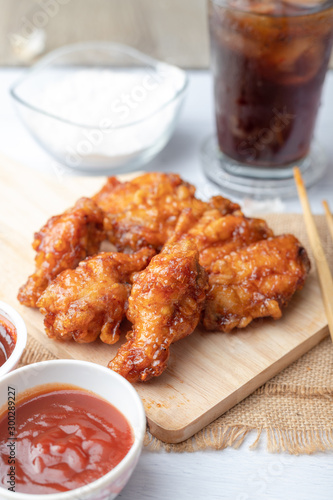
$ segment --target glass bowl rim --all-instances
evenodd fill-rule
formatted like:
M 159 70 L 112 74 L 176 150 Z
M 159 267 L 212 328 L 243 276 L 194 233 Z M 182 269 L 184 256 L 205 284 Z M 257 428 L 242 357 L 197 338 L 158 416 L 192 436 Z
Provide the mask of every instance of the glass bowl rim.
M 100 42 L 85 42 L 67 45 L 54 50 L 43 57 L 23 74 L 10 88 L 9 92 L 13 100 L 35 112 L 65 124 L 91 130 L 112 130 L 125 129 L 144 122 L 152 117 L 184 95 L 189 85 L 189 79 L 186 71 L 179 67 L 156 59 L 130 46 L 123 44 L 111 42 Z M 39 72 L 51 62 L 60 56 L 66 55 L 73 52 L 90 48 L 113 50 L 127 54 L 134 59 L 140 60 L 156 70 L 157 66 L 162 64 L 171 68 L 176 68 L 182 73 L 183 79 L 182 85 L 169 100 L 144 117 L 122 125 L 103 127 L 99 125 L 89 125 L 69 120 L 55 114 L 46 111 L 28 102 L 17 94 L 17 88 L 27 80 L 32 75 Z

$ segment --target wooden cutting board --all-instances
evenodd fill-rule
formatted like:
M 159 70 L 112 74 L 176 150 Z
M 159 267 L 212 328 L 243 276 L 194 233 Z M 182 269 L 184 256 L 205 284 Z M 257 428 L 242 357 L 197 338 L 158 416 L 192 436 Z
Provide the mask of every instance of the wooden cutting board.
M 168 368 L 159 378 L 135 386 L 144 403 L 151 433 L 165 442 L 174 443 L 179 442 L 191 436 L 244 398 L 315 345 L 329 333 L 316 276 L 312 271 L 303 290 L 296 294 L 281 321 L 262 320 L 243 330 L 232 334 L 210 333 L 198 329 L 189 337 L 173 345 Z M 0 253 L 1 257 L 0 298 L 17 309 L 27 323 L 28 333 L 58 357 L 88 360 L 105 366 L 114 355 L 119 345 L 110 346 L 97 342 L 87 345 L 49 340 L 44 332 L 42 317 L 39 311 L 20 306 L 16 298 L 18 288 L 32 272 L 34 267 L 34 253 L 31 247 L 33 233 L 41 227 L 50 216 L 60 213 L 75 202 L 79 197 L 92 195 L 105 182 L 104 178 L 63 177 L 61 170 L 45 175 L 0 157 Z M 277 217 L 267 216 L 268 222 L 275 228 Z

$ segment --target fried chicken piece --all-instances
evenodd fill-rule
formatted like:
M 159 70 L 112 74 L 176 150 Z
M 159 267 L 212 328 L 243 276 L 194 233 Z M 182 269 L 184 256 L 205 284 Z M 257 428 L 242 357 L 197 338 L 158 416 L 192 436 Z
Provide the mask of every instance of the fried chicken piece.
M 37 305 L 45 316 L 44 323 L 47 335 L 52 338 L 65 340 L 73 338 L 76 342 L 83 343 L 93 342 L 99 336 L 104 343 L 113 344 L 119 339 L 119 330 L 120 324 L 125 314 L 129 292 L 131 287 L 129 283 L 132 274 L 145 268 L 155 253 L 154 249 L 143 249 L 134 254 L 125 254 L 113 252 L 100 253 L 81 262 L 76 269 L 63 271 L 50 284 L 38 301 Z
M 51 281 L 63 270 L 75 268 L 79 262 L 85 258 L 98 252 L 101 243 L 105 238 L 103 227 L 104 214 L 94 201 L 88 198 L 81 198 L 76 202 L 75 206 L 67 210 L 63 214 L 51 217 L 39 232 L 35 233 L 32 246 L 37 253 L 35 258 L 36 268 L 35 273 L 30 276 L 25 284 L 19 289 L 18 300 L 23 304 L 30 307 L 36 307 L 36 302 Z
M 209 274 L 214 263 L 230 253 L 257 241 L 273 236 L 273 231 L 269 228 L 264 220 L 247 218 L 240 215 L 230 215 L 222 216 L 218 210 L 207 210 L 200 218 L 191 210 L 184 210 L 180 216 L 174 234 L 169 241 L 178 241 L 182 238 L 192 237 L 196 243 L 199 250 L 199 262 Z
M 134 250 L 147 246 L 151 246 L 160 250 L 172 233 L 176 225 L 179 215 L 184 208 L 191 208 L 195 214 L 200 214 L 209 208 L 215 208 L 222 214 L 230 213 L 241 209 L 238 205 L 220 196 L 216 196 L 207 203 L 195 198 L 195 187 L 181 179 L 180 175 L 160 173 L 147 173 L 128 182 L 121 183 L 115 177 L 110 177 L 104 187 L 93 198 L 106 214 L 105 225 L 110 242 L 115 245 L 121 251 L 128 248 Z
M 132 330 L 128 335 L 128 341 L 120 347 L 116 356 L 108 366 L 132 382 L 145 381 L 162 373 L 167 365 L 170 344 L 192 333 L 198 323 L 202 309 L 204 305 L 207 286 L 207 278 L 205 272 L 198 262 L 198 252 L 192 240 L 188 239 L 174 244 L 166 246 L 160 254 L 154 257 L 147 268 L 136 276 L 129 299 L 128 318 L 133 324 Z
M 252 244 L 245 248 L 229 254 L 222 259 L 215 262 L 209 276 L 210 291 L 207 296 L 206 308 L 204 314 L 203 323 L 206 329 L 230 332 L 234 327 L 245 328 L 253 319 L 270 316 L 277 320 L 282 314 L 281 308 L 287 304 L 295 292 L 303 287 L 307 275 L 310 269 L 310 262 L 306 251 L 295 237 L 291 235 L 282 235 Z

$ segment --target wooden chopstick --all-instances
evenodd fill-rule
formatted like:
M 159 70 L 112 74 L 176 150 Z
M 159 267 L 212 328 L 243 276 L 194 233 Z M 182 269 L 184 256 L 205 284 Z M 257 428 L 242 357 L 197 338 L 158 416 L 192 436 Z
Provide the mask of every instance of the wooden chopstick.
M 316 265 L 323 300 L 330 334 L 333 342 L 333 279 L 330 270 L 321 242 L 314 220 L 312 213 L 305 186 L 299 168 L 295 167 L 293 171 L 299 198 L 302 206 L 306 227 Z
M 327 201 L 325 199 L 322 203 L 325 211 L 325 213 L 327 224 L 332 238 L 333 240 L 333 217 L 331 212 Z M 333 305 L 332 306 L 333 308 Z

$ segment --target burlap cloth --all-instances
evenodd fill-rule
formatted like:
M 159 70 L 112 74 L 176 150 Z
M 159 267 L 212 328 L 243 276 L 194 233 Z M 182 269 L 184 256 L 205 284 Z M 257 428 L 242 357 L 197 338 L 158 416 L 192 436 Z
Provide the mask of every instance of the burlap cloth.
M 255 447 L 258 443 L 263 431 L 266 431 L 268 450 L 273 452 L 286 451 L 293 454 L 308 453 L 333 449 L 333 346 L 331 340 L 327 338 L 297 361 L 257 390 L 251 395 L 191 438 L 179 444 L 167 445 L 153 437 L 147 432 L 145 443 L 152 450 L 162 448 L 173 452 L 202 450 L 210 447 L 221 449 L 231 446 L 238 447 L 250 431 L 258 431 L 255 440 L 251 446 Z M 308 250 L 309 245 L 301 216 L 274 215 L 267 218 L 277 234 L 288 232 L 296 234 Z M 46 359 L 55 359 L 55 356 L 41 346 L 34 339 L 29 338 L 26 350 L 21 360 L 21 366 Z M 323 217 L 317 216 L 316 221 L 326 253 L 332 269 L 333 265 L 333 246 Z

